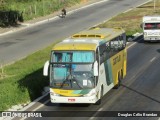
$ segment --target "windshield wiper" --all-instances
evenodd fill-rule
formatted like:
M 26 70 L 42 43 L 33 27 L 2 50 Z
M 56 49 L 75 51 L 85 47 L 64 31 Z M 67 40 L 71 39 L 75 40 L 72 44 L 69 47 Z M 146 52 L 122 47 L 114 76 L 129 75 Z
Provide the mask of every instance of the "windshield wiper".
M 73 85 L 72 84 L 73 81 L 75 81 L 79 88 L 82 89 L 83 89 L 83 85 L 82 87 L 74 76 L 73 78 L 73 75 L 69 75 L 68 74 L 67 79 L 64 80 L 60 88 L 62 88 L 64 86 L 65 82 L 70 81 L 71 89 Z
M 78 87 L 82 89 L 84 87 L 82 86 L 81 86 L 75 77 L 71 74 L 69 75 L 68 76 L 69 81 L 70 79 L 71 86 L 72 88 L 72 81 L 74 80 L 78 86 Z
M 79 88 L 83 89 L 83 85 L 82 87 L 80 83 L 79 85 L 79 83 L 75 77 L 73 77 L 74 82 L 75 81 Z

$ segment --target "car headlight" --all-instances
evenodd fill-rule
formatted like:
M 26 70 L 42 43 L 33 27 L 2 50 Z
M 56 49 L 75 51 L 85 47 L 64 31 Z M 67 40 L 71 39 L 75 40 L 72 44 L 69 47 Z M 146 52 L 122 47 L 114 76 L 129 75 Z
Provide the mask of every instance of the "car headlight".
M 89 97 L 95 95 L 96 93 L 95 89 L 92 89 L 88 94 L 82 95 L 85 97 Z

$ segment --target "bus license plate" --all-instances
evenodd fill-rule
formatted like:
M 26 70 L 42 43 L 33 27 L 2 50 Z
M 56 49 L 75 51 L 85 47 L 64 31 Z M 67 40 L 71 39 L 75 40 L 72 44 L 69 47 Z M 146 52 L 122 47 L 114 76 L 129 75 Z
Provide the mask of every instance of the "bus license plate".
M 68 102 L 75 102 L 75 99 L 71 98 L 68 98 Z

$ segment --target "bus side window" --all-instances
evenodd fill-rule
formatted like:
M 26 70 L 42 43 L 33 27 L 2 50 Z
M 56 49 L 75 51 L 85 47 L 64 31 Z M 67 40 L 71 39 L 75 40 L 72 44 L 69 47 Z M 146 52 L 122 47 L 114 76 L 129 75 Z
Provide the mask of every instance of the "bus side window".
M 119 36 L 119 50 L 123 50 L 126 46 L 126 38 L 125 34 L 121 34 L 123 35 Z
M 110 42 L 107 42 L 106 44 L 106 48 L 107 52 L 110 52 L 111 47 L 110 46 Z
M 110 46 L 111 44 L 111 50 L 114 52 L 118 51 L 119 45 L 119 38 L 117 38 L 119 37 L 115 38 L 112 40 Z
M 116 54 L 116 53 L 120 51 L 120 47 L 119 36 L 118 37 L 113 39 L 113 40 L 110 41 L 110 48 L 111 46 L 110 57 L 111 57 Z
M 125 34 L 122 35 L 117 37 L 112 40 L 110 46 L 111 44 L 111 51 L 114 53 L 116 53 L 121 50 L 125 48 L 126 43 L 126 39 Z
M 109 42 L 108 42 L 104 44 L 100 46 L 99 45 L 100 55 L 100 64 L 104 62 L 109 58 L 110 50 L 110 46 Z
M 123 41 L 123 50 L 125 48 L 127 43 L 126 39 L 126 35 L 127 34 L 123 33 L 123 39 L 122 37 Z
M 110 42 L 107 42 L 105 46 L 105 48 L 106 48 L 104 53 L 105 55 L 105 60 L 109 59 L 110 55 L 111 47 L 110 46 Z
M 104 44 L 100 46 L 99 45 L 100 55 L 100 64 L 104 62 L 104 57 L 105 45 Z

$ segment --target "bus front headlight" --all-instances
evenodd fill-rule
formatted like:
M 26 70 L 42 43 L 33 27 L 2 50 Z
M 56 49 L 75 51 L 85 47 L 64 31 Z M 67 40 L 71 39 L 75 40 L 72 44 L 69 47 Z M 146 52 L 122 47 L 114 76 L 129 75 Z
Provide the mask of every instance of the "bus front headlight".
M 53 96 L 60 96 L 60 95 L 53 92 L 50 92 L 50 95 Z
M 95 89 L 92 89 L 88 94 L 82 95 L 85 97 L 89 97 L 95 95 L 96 95 L 96 93 Z

